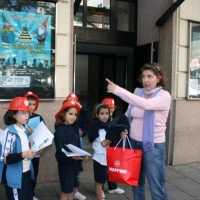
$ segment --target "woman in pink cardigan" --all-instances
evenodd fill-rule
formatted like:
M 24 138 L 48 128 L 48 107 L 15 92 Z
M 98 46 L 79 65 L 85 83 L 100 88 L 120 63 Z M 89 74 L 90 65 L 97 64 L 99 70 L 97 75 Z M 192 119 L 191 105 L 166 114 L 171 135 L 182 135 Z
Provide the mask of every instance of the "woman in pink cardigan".
M 107 79 L 105 80 L 108 82 L 107 91 L 108 93 L 112 93 L 119 97 L 129 104 L 126 114 L 129 119 L 131 124 L 130 135 L 132 147 L 136 149 L 142 149 L 143 153 L 142 163 L 141 168 L 139 182 L 139 186 L 133 187 L 133 192 L 134 200 L 145 200 L 145 174 L 148 180 L 152 198 L 152 200 L 168 200 L 167 192 L 165 185 L 165 163 L 166 159 L 165 140 L 166 123 L 170 108 L 171 98 L 170 93 L 163 89 L 166 79 L 164 72 L 162 68 L 159 64 L 155 63 L 145 64 L 141 69 L 141 75 L 139 79 L 143 87 L 143 88 L 138 91 L 136 95 L 118 86 L 114 83 Z

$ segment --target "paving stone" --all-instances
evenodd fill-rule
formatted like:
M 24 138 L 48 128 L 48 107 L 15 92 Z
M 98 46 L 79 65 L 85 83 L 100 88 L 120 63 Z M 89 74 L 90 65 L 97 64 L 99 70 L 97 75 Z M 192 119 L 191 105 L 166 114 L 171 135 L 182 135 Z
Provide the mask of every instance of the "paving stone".
M 200 196 L 200 184 L 193 180 L 189 178 L 185 178 L 185 177 L 183 178 L 179 178 L 170 180 L 169 182 L 173 185 L 177 187 L 180 191 L 180 192 L 182 191 L 186 193 L 192 197 L 195 197 Z

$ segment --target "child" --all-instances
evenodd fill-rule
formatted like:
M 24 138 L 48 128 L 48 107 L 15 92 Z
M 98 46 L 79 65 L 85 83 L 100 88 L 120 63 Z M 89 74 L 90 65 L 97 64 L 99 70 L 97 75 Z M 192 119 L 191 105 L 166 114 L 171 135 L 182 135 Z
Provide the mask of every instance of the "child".
M 71 94 L 69 94 L 63 102 L 64 103 L 69 100 L 73 100 L 77 102 L 76 103 L 80 106 L 80 111 L 77 122 L 79 127 L 79 130 L 80 142 L 82 148 L 82 137 L 83 137 L 88 134 L 87 122 L 88 123 L 90 119 L 90 113 L 88 109 L 86 107 L 82 106 L 78 97 L 73 91 Z M 80 169 L 80 171 L 83 171 L 83 169 Z
M 43 121 L 44 122 L 43 118 L 39 115 L 34 112 L 37 110 L 39 103 L 39 97 L 35 94 L 29 91 L 29 92 L 25 94 L 25 97 L 27 97 L 29 105 L 30 110 L 30 114 L 29 119 L 39 117 L 39 122 Z M 33 200 L 37 200 L 39 199 L 35 197 L 34 189 L 35 190 L 37 179 L 39 168 L 39 163 L 40 155 L 41 151 L 39 152 L 37 152 L 35 156 L 32 160 L 32 162 L 34 173 L 34 179 L 32 181 L 32 186 Z M 33 131 L 34 131 L 32 127 L 29 127 L 28 129 L 28 133 L 31 135 Z M 39 126 L 39 123 L 38 124 Z M 31 139 L 31 136 L 30 137 Z
M 80 107 L 80 111 L 77 122 L 79 129 L 79 131 L 80 147 L 83 148 L 83 137 L 88 134 L 88 129 L 87 124 L 90 119 L 90 113 L 88 109 L 80 104 L 80 101 L 77 95 L 73 92 L 70 94 L 69 94 L 63 102 L 64 104 L 67 101 L 72 100 L 76 101 L 76 102 Z M 83 200 L 87 199 L 86 198 L 85 196 L 78 191 L 78 187 L 76 186 L 75 185 L 74 192 L 74 199 Z M 81 160 L 78 161 L 79 168 L 79 172 L 83 171 L 83 161 Z M 77 178 L 79 178 L 79 175 L 77 175 Z
M 29 144 L 27 135 L 26 135 L 24 126 L 27 122 L 29 118 L 29 112 L 30 112 L 27 98 L 23 97 L 15 97 L 11 102 L 7 111 L 4 116 L 4 121 L 7 126 L 6 130 L 4 132 L 1 136 L 0 145 L 0 182 L 5 184 L 5 192 L 8 200 L 33 200 L 32 194 L 31 185 L 31 174 L 33 173 L 31 169 L 31 160 L 35 156 L 36 152 L 29 149 Z
M 118 187 L 117 183 L 113 182 L 110 182 L 107 178 L 108 189 L 108 193 L 110 193 L 123 194 L 124 192 L 124 190 Z M 103 99 L 102 103 L 106 104 L 108 105 L 110 109 L 110 113 L 111 119 L 112 121 L 112 117 L 114 112 L 116 108 L 114 99 L 112 98 L 107 98 Z M 112 144 L 111 145 L 112 147 Z
M 75 186 L 78 186 L 77 179 L 76 177 L 78 173 L 78 160 L 84 160 L 88 158 L 89 157 L 83 157 L 79 156 L 73 157 L 68 157 L 62 152 L 62 148 L 63 148 L 67 151 L 71 151 L 65 146 L 68 144 L 72 144 L 80 148 L 79 137 L 79 128 L 76 121 L 77 120 L 77 116 L 80 112 L 80 108 L 78 104 L 74 101 L 70 100 L 71 101 L 66 101 L 58 112 L 55 116 L 56 120 L 55 125 L 56 132 L 55 130 L 54 138 L 56 149 L 56 154 L 55 154 L 58 164 L 58 169 L 59 175 L 62 194 L 61 195 L 60 200 L 72 200 L 73 198 L 73 190 Z
M 107 104 L 108 105 L 110 109 L 110 113 L 111 119 L 112 121 L 112 117 L 117 106 L 115 106 L 115 102 L 113 98 L 104 98 L 102 102 L 103 104 Z
M 106 148 L 101 145 L 101 141 L 105 140 L 106 130 L 108 126 L 110 118 L 110 110 L 108 105 L 104 104 L 98 104 L 95 108 L 93 115 L 93 121 L 91 125 L 90 125 L 88 137 L 90 143 L 93 143 L 94 154 L 93 155 L 93 165 L 95 184 L 95 189 L 97 200 L 102 200 L 103 198 L 103 192 L 102 187 L 105 182 L 106 182 L 107 176 L 107 169 L 106 152 Z

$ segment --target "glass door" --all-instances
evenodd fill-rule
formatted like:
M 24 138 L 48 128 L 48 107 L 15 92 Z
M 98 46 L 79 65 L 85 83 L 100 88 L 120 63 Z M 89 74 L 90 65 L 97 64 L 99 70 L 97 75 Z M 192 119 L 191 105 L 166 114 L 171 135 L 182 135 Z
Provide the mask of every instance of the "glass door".
M 125 112 L 127 105 L 122 100 L 115 96 L 111 94 L 107 93 L 107 82 L 105 81 L 106 77 L 122 87 L 126 87 L 127 65 L 126 57 L 122 57 L 115 55 L 93 54 L 77 54 L 76 59 L 76 72 L 75 83 L 76 93 L 79 97 L 83 105 L 88 107 L 91 112 L 95 105 L 100 102 L 107 97 L 114 97 L 117 107 L 115 114 L 116 115 L 120 114 Z

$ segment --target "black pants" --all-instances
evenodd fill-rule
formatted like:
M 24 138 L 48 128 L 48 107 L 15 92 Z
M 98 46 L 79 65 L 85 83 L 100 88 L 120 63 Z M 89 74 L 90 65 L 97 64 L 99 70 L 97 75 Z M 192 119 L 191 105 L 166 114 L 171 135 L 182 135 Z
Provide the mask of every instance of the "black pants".
M 118 187 L 116 182 L 110 182 L 107 178 L 108 190 L 113 190 L 118 188 L 116 187 Z
M 5 184 L 5 189 L 7 200 L 14 200 L 14 195 L 18 195 L 18 200 L 31 200 L 33 199 L 32 194 L 31 184 L 30 171 L 28 171 L 22 174 L 22 184 L 21 189 L 15 189 L 7 186 L 7 184 Z
M 33 168 L 34 172 L 34 180 L 31 180 L 32 186 L 32 195 L 35 196 L 34 190 L 35 190 L 37 179 L 39 168 L 39 157 L 35 157 L 37 158 L 33 158 L 32 161 Z
M 110 182 L 108 179 L 108 175 L 107 178 L 108 190 L 114 190 L 118 188 L 118 186 L 116 182 Z M 104 192 L 104 186 L 103 184 L 102 189 Z

